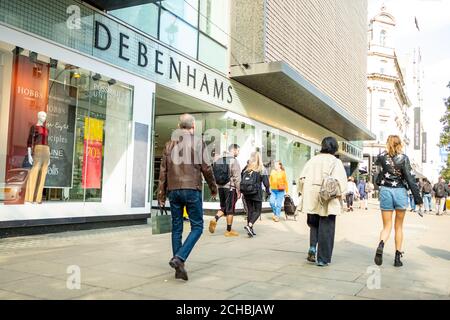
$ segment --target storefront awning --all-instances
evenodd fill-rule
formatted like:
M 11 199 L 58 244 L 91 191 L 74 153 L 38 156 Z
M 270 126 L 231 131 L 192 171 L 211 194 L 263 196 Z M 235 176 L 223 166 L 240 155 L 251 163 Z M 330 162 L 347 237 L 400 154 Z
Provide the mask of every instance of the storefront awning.
M 233 66 L 231 69 L 231 78 L 258 92 L 267 97 L 291 109 L 299 114 L 320 125 L 340 136 L 350 141 L 374 140 L 375 136 L 366 128 L 364 124 L 351 115 L 334 101 L 315 87 L 285 62 L 279 61 L 280 62 L 260 63 L 247 65 L 247 68 L 240 66 Z

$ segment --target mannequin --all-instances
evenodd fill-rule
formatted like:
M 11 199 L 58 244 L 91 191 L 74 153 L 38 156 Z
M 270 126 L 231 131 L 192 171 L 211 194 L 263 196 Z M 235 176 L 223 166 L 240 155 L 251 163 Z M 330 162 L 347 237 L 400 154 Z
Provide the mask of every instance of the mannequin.
M 42 203 L 42 195 L 45 181 L 50 160 L 50 150 L 48 144 L 48 130 L 45 125 L 45 123 L 47 116 L 46 112 L 40 111 L 37 116 L 37 122 L 35 125 L 31 126 L 27 144 L 28 156 L 29 162 L 32 166 L 28 177 L 25 196 L 25 202 L 30 203 Z

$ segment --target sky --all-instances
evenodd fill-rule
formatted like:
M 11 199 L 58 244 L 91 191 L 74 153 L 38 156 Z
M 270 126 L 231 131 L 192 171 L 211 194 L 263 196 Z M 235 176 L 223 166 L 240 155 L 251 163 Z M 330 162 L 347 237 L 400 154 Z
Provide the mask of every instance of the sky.
M 450 90 L 446 86 L 450 81 L 450 0 L 368 0 L 369 6 L 369 20 L 381 11 L 380 9 L 384 3 L 387 12 L 393 15 L 396 20 L 396 52 L 400 55 L 409 51 L 416 46 L 420 45 L 422 56 L 422 67 L 424 72 L 423 85 L 423 107 L 423 118 L 424 128 L 428 136 L 428 161 L 433 160 L 435 169 L 439 167 L 435 164 L 439 161 L 439 149 L 436 145 L 439 141 L 439 137 L 442 127 L 439 120 L 445 111 L 444 98 L 450 96 Z M 417 31 L 414 20 L 416 16 L 421 31 Z

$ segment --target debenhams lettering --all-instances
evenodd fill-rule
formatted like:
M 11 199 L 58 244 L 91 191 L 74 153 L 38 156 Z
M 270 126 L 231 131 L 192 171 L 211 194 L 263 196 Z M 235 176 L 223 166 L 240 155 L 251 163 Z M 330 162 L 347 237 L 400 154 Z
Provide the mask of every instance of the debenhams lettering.
M 229 103 L 233 102 L 232 86 L 228 85 L 228 87 L 224 89 L 224 82 L 216 79 L 210 79 L 206 73 L 201 74 L 195 67 L 182 63 L 182 61 L 178 61 L 157 49 L 150 52 L 148 49 L 149 45 L 141 41 L 137 41 L 137 57 L 134 59 L 139 67 L 148 68 L 158 76 L 164 76 L 169 78 L 170 80 L 177 81 L 208 95 L 213 95 L 213 97 Z M 112 35 L 108 26 L 101 22 L 95 20 L 95 29 L 94 44 L 95 48 L 103 51 L 112 50 Z M 130 61 L 130 36 L 121 32 L 120 31 L 118 41 L 118 58 L 128 62 Z M 167 70 L 165 74 L 164 69 Z

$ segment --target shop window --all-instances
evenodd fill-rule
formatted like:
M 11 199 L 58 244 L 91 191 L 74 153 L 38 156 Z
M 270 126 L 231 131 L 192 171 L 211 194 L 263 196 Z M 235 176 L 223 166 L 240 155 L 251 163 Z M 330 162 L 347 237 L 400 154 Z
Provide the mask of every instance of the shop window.
M 130 145 L 133 98 L 133 87 L 104 75 L 94 72 L 26 50 L 8 45 L 0 42 L 0 51 L 6 63 L 1 69 L 0 78 L 1 101 L 0 116 L 1 121 L 0 150 L 0 200 L 5 204 L 40 203 L 54 201 L 86 201 L 108 203 L 125 203 L 125 194 L 128 146 Z
M 201 31 L 210 37 L 214 39 L 223 45 L 228 47 L 229 19 L 229 15 L 227 14 L 229 9 L 229 0 L 200 0 L 200 31 Z
M 218 43 L 202 34 L 200 34 L 199 39 L 199 59 L 200 61 L 221 71 L 224 73 L 227 73 L 228 65 L 227 53 L 227 49 Z
M 130 25 L 156 38 L 158 37 L 158 21 L 159 7 L 155 4 L 150 3 L 142 5 L 128 7 L 110 11 L 109 13 L 114 16 L 120 19 Z
M 166 10 L 162 10 L 160 18 L 160 40 L 173 47 L 195 58 L 197 57 L 197 37 L 198 31 L 194 28 Z
M 380 45 L 382 46 L 386 46 L 386 42 L 387 34 L 386 30 L 382 30 L 380 33 Z
M 165 0 L 161 2 L 163 8 L 171 12 L 182 19 L 190 24 L 196 28 L 198 24 L 198 0 Z

